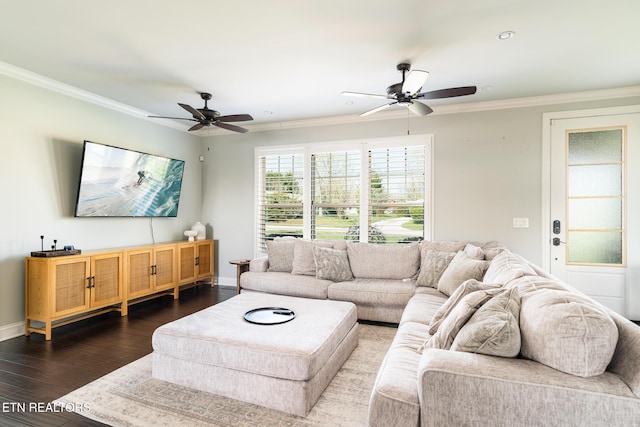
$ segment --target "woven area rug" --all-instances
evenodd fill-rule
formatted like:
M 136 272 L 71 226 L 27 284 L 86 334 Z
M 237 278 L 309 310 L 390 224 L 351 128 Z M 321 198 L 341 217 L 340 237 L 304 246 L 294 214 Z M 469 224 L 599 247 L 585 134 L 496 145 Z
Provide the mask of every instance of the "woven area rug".
M 331 382 L 307 417 L 303 418 L 278 411 L 157 380 L 151 378 L 152 358 L 148 355 L 98 379 L 60 398 L 56 402 L 63 404 L 73 404 L 79 408 L 89 409 L 78 414 L 114 426 L 169 426 L 173 427 L 226 426 L 366 426 L 369 398 L 377 372 L 396 332 L 394 328 L 361 324 L 359 328 L 359 344 Z

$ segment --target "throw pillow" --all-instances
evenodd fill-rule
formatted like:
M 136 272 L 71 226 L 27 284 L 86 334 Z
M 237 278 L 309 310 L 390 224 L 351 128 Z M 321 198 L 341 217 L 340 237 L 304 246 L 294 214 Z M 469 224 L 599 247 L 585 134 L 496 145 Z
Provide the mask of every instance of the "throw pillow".
M 453 292 L 452 294 L 436 312 L 431 320 L 429 327 L 429 334 L 434 335 L 442 322 L 458 303 L 467 295 L 473 292 L 480 290 L 496 289 L 501 287 L 501 285 L 483 283 L 474 279 L 471 279 L 466 281 Z
M 501 291 L 497 288 L 496 289 L 480 290 L 471 293 L 465 296 L 451 311 L 445 318 L 435 334 L 425 343 L 424 348 L 435 348 L 449 350 L 456 336 L 460 330 L 474 313 L 485 303 L 493 297 L 497 293 Z
M 437 289 L 441 292 L 449 296 L 465 281 L 469 279 L 482 280 L 483 276 L 488 265 L 488 261 L 473 259 L 463 251 L 459 251 L 455 256 L 447 268 L 446 268 L 438 282 Z
M 295 244 L 297 239 L 293 238 L 285 239 L 287 238 L 278 238 L 266 242 L 269 264 L 268 271 L 273 272 L 291 272 L 292 268 Z
M 485 258 L 484 250 L 480 247 L 470 243 L 467 243 L 464 249 L 464 253 L 465 251 L 470 257 L 475 259 L 484 260 Z
M 523 357 L 536 361 L 560 371 L 582 377 L 588 377 L 601 374 L 605 371 L 613 356 L 618 338 L 618 330 L 614 322 L 604 309 L 589 299 L 573 292 L 554 290 L 540 290 L 523 297 L 520 318 L 522 345 L 521 352 Z
M 313 248 L 314 246 L 327 247 L 332 248 L 332 242 L 320 241 L 316 241 L 297 239 L 295 243 L 292 264 L 292 274 L 316 276 L 316 267 Z
M 346 250 L 343 250 L 316 246 L 313 248 L 316 262 L 316 277 L 320 279 L 330 280 L 336 282 L 351 280 L 353 280 L 353 275 L 350 268 L 348 255 Z
M 428 249 L 425 257 L 422 262 L 417 280 L 417 286 L 423 286 L 437 288 L 438 281 L 454 257 L 457 252 L 450 252 L 440 251 L 433 249 Z
M 520 307 L 521 303 L 517 287 L 503 290 L 492 298 L 476 311 L 466 324 L 461 329 L 454 340 L 451 347 L 451 351 L 460 351 L 504 357 L 515 357 L 520 353 L 521 339 L 519 324 Z

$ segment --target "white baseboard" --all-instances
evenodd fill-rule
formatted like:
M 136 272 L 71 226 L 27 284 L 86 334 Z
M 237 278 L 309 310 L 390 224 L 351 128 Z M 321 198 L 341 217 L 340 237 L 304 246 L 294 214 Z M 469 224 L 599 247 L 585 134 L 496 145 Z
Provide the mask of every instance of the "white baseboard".
M 217 280 L 217 285 L 223 287 L 231 287 L 236 288 L 237 286 L 237 278 L 235 277 L 224 277 L 220 276 Z
M 17 322 L 17 323 L 6 325 L 0 326 L 0 341 L 8 340 L 9 339 L 24 335 L 25 331 L 25 322 Z

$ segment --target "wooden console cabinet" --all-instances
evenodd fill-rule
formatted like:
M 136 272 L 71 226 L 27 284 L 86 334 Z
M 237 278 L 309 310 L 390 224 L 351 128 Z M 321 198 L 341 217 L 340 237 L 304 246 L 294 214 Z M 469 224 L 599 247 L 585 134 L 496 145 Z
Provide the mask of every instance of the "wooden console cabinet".
M 213 287 L 213 239 L 192 242 L 178 242 L 93 252 L 86 254 L 48 258 L 44 257 L 26 257 L 25 309 L 25 334 L 36 333 L 44 334 L 46 340 L 50 340 L 52 328 L 111 311 L 119 311 L 123 317 L 128 314 L 128 306 L 136 302 L 170 293 L 177 300 L 181 285 L 210 278 Z

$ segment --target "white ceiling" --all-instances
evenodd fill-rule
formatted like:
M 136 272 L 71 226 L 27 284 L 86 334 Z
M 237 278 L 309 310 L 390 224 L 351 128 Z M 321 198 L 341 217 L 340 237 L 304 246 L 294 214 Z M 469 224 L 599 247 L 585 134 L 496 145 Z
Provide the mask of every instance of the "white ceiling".
M 176 102 L 202 107 L 198 92 L 212 92 L 213 99 L 208 106 L 225 114 L 250 113 L 259 124 L 358 114 L 386 102 L 382 100 L 341 97 L 342 90 L 384 94 L 386 87 L 401 80 L 396 64 L 407 60 L 414 68 L 431 72 L 423 91 L 475 84 L 479 90 L 474 96 L 427 102 L 435 110 L 446 104 L 488 101 L 636 86 L 640 85 L 640 2 L 636 0 L 611 0 L 607 2 L 587 0 L 321 0 L 238 0 L 230 1 L 208 0 L 109 0 L 100 2 L 81 0 L 46 0 L 18 1 L 0 0 L 0 61 L 155 115 L 190 117 Z M 496 36 L 507 29 L 516 32 L 512 39 L 500 42 Z

